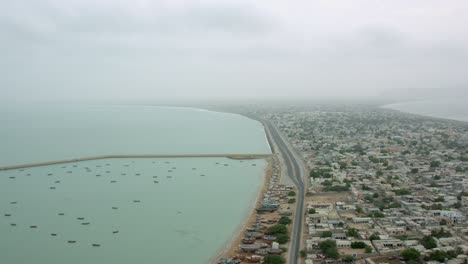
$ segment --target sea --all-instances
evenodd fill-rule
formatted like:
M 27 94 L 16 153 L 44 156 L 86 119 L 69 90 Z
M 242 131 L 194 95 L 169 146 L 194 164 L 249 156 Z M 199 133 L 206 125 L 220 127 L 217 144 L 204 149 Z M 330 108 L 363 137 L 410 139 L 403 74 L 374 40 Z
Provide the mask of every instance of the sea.
M 10 170 L 0 170 L 0 263 L 68 263 L 72 264 L 91 263 L 143 263 L 206 263 L 228 244 L 250 212 L 261 187 L 267 162 L 263 159 L 242 160 L 220 157 L 216 158 L 127 158 L 94 160 Z M 116 154 L 205 154 L 271 153 L 262 125 L 255 121 L 239 115 L 188 108 L 142 106 L 72 105 L 16 105 L 0 107 L 0 165 L 4 166 L 94 156 Z
M 384 108 L 388 108 L 404 112 L 426 116 L 455 120 L 460 121 L 468 122 L 468 98 L 461 98 L 459 99 L 451 99 L 429 100 L 414 101 L 402 102 L 390 104 L 383 106 Z

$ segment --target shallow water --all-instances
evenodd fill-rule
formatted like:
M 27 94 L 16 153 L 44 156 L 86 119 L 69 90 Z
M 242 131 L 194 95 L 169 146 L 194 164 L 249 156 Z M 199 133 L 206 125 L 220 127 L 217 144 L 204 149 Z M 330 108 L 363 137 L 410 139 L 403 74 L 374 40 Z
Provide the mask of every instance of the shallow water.
M 22 170 L 0 171 L 0 249 L 1 263 L 67 263 L 71 264 L 86 263 L 126 263 L 205 263 L 228 241 L 238 225 L 248 212 L 247 208 L 259 191 L 266 162 L 262 160 L 236 160 L 225 158 L 178 158 L 174 159 L 113 159 L 89 161 L 30 168 Z M 101 245 L 95 248 L 92 244 Z M 69 239 L 76 243 L 68 243 Z

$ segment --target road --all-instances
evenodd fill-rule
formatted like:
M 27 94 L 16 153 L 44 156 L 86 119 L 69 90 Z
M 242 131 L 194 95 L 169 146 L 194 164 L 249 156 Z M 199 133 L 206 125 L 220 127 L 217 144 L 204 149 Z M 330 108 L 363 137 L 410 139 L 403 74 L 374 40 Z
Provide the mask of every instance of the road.
M 305 171 L 301 159 L 288 143 L 275 126 L 270 122 L 255 116 L 248 116 L 259 121 L 265 126 L 265 128 L 270 142 L 274 142 L 276 149 L 272 146 L 276 152 L 280 154 L 283 158 L 287 174 L 293 181 L 297 188 L 297 205 L 294 217 L 294 221 L 291 240 L 291 244 L 288 263 L 293 264 L 298 263 L 300 247 L 301 243 L 303 220 L 305 189 L 304 181 Z

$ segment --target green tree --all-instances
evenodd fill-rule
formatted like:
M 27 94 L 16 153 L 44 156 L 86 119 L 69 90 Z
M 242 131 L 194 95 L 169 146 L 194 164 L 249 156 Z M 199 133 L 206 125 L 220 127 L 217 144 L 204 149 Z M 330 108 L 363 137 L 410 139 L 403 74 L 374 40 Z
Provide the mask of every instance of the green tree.
M 280 244 L 284 244 L 288 242 L 289 240 L 289 236 L 286 234 L 277 234 L 276 237 L 276 241 Z
M 356 249 L 361 249 L 366 247 L 368 245 L 361 241 L 355 241 L 357 242 L 352 242 L 351 244 L 351 248 Z
M 348 263 L 353 263 L 354 261 L 354 257 L 348 255 L 347 257 L 346 255 L 343 259 L 343 262 Z
M 284 225 L 288 225 L 292 222 L 290 218 L 286 216 L 282 216 L 279 220 L 278 223 Z
M 432 236 L 424 236 L 420 241 L 421 244 L 427 249 L 432 249 L 437 247 L 437 244 L 435 240 Z
M 379 233 L 373 233 L 369 238 L 369 240 L 373 241 L 374 240 L 380 240 Z
M 274 235 L 281 234 L 287 234 L 287 228 L 286 226 L 281 224 L 277 224 L 277 225 L 272 226 L 267 229 L 267 233 Z
M 317 211 L 313 208 L 312 208 L 308 210 L 308 213 L 311 214 L 315 214 L 316 212 Z
M 297 194 L 293 191 L 289 191 L 288 194 L 288 196 L 294 196 Z
M 329 258 L 337 259 L 339 258 L 339 254 L 336 246 L 336 242 L 333 240 L 326 240 L 324 241 L 319 243 L 319 247 L 324 255 L 328 257 Z
M 286 259 L 285 261 L 284 257 L 277 255 L 266 255 L 264 258 L 264 263 L 267 264 L 282 264 L 286 263 Z
M 357 229 L 353 228 L 348 228 L 347 233 L 348 236 L 355 237 L 355 238 L 359 237 L 359 233 Z
M 440 167 L 440 163 L 441 165 L 440 161 L 431 161 L 430 166 L 432 168 Z
M 307 255 L 305 250 L 303 249 L 301 250 L 300 251 L 300 256 L 301 258 L 305 258 L 306 256 Z
M 404 250 L 403 250 L 400 255 L 403 259 L 407 261 L 412 260 L 418 260 L 420 256 L 420 252 L 417 250 L 413 248 L 408 248 Z
M 296 199 L 294 198 L 292 198 L 287 201 L 289 202 L 287 203 L 292 204 L 296 202 Z
M 323 231 L 321 235 L 322 238 L 331 237 L 332 236 L 332 232 L 330 231 Z
M 366 245 L 365 249 L 365 253 L 372 253 L 373 250 L 371 246 L 367 245 Z

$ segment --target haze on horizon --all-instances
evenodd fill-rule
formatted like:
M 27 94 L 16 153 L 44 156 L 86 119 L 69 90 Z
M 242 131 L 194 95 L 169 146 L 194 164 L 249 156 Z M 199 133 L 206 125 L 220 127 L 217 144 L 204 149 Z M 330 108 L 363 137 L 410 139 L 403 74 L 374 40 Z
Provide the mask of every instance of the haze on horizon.
M 201 1 L 175 0 L 166 1 L 56 0 L 20 0 L 0 2 L 0 69 L 2 73 L 0 88 L 2 101 L 139 101 L 231 99 L 254 98 L 276 99 L 283 98 L 412 98 L 449 97 L 468 98 L 468 15 L 468 2 L 463 0 L 444 1 L 428 0 L 406 1 L 402 0 L 386 1 L 365 0 L 349 1 L 281 1 L 271 0 L 249 1 L 245 0 Z

